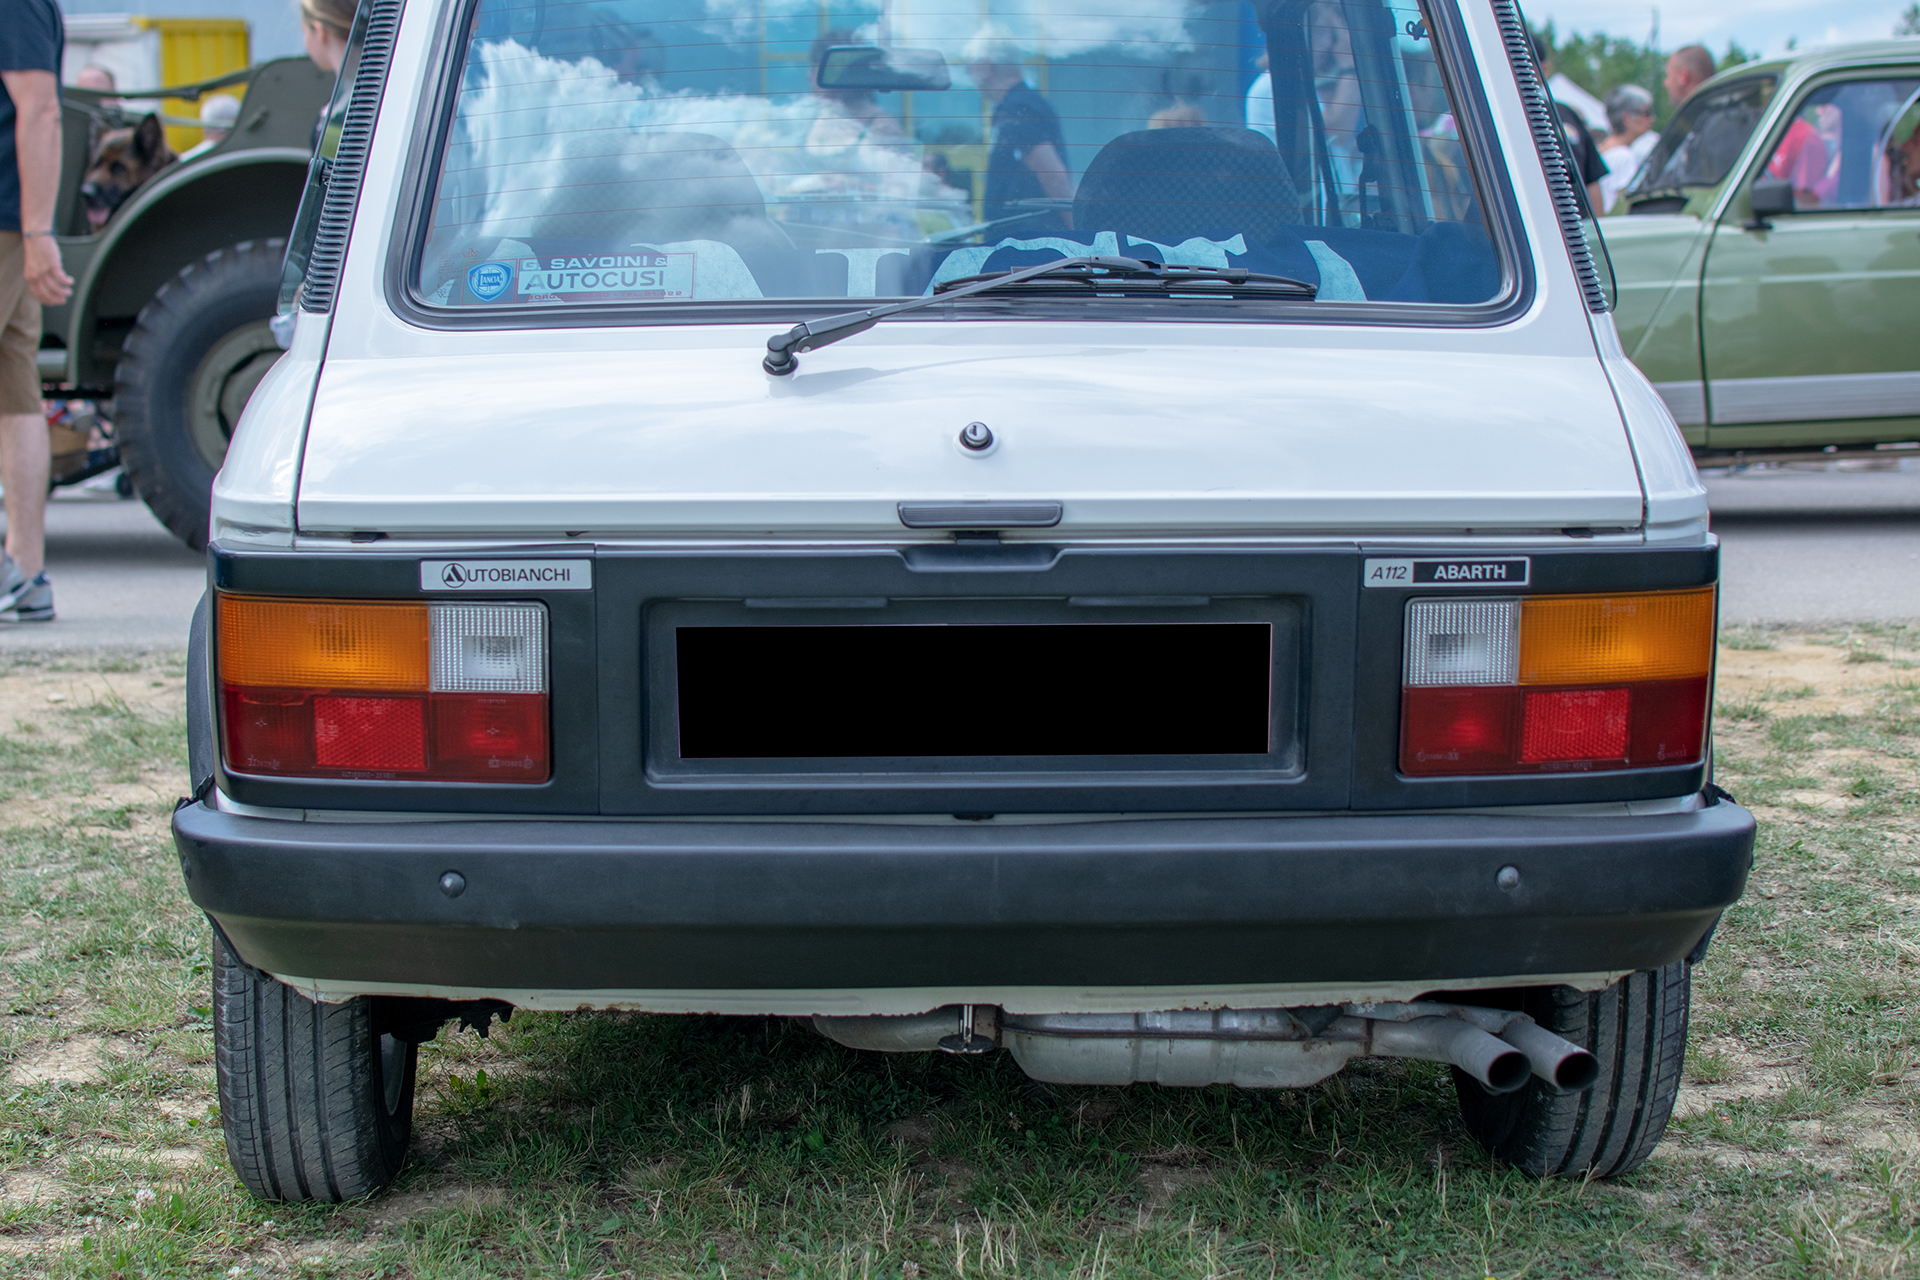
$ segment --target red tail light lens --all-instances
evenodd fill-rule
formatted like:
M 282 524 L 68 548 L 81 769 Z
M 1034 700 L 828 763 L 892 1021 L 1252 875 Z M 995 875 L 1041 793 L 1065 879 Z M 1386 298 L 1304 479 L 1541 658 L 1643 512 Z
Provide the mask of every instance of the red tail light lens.
M 550 775 L 545 608 L 536 604 L 443 604 L 290 600 L 222 596 L 217 598 L 223 747 L 227 768 L 233 772 L 295 777 L 409 778 L 440 781 L 542 782 Z
M 1401 772 L 1417 776 L 1517 773 L 1628 768 L 1695 762 L 1702 758 L 1713 641 L 1713 588 L 1692 591 L 1493 600 L 1410 601 L 1402 709 Z

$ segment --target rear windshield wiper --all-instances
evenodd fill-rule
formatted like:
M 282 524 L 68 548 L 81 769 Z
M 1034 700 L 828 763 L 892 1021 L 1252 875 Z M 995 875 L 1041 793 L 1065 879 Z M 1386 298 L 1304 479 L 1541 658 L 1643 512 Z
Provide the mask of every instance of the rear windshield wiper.
M 943 282 L 928 296 L 802 323 L 768 340 L 763 367 L 770 375 L 785 376 L 797 369 L 797 355 L 858 334 L 895 315 L 937 303 L 1029 283 L 1054 291 L 1127 293 L 1172 292 L 1194 286 L 1197 292 L 1215 295 L 1246 293 L 1313 299 L 1318 289 L 1308 282 L 1232 268 L 1170 266 L 1147 260 L 1105 254 L 1065 258 L 1016 270 L 983 274 Z
M 1194 287 L 1198 292 L 1217 295 L 1243 292 L 1309 298 L 1316 296 L 1318 286 L 1298 279 L 1239 268 L 1192 266 L 1146 261 L 1131 269 L 1104 264 L 1105 270 L 1050 264 L 1056 269 L 1019 282 L 1026 289 L 1054 292 L 1084 292 L 1087 288 L 1106 293 L 1160 293 Z M 996 280 L 1008 285 L 1010 272 L 1003 271 L 955 278 L 933 286 L 937 295 L 980 281 Z

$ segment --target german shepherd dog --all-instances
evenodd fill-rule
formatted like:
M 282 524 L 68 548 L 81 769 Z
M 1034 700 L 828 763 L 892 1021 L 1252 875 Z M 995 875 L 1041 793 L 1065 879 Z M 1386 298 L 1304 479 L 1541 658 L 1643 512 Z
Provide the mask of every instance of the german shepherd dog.
M 90 230 L 98 231 L 131 193 L 160 171 L 176 162 L 178 158 L 168 145 L 158 117 L 150 112 L 134 127 L 109 130 L 100 136 L 80 190 Z

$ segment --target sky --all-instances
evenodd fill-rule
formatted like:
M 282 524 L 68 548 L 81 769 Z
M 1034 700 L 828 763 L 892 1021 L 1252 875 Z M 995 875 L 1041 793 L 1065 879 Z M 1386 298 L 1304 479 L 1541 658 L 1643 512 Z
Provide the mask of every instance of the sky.
M 1797 38 L 1799 47 L 1890 37 L 1907 0 L 1728 0 L 1666 0 L 1659 4 L 1659 47 L 1668 51 L 1689 43 L 1706 44 L 1717 56 L 1724 53 L 1730 40 L 1768 57 L 1784 52 L 1790 39 Z M 1646 42 L 1653 22 L 1654 7 L 1634 0 L 1522 0 L 1528 21 L 1539 26 L 1551 19 L 1558 34 L 1609 34 Z

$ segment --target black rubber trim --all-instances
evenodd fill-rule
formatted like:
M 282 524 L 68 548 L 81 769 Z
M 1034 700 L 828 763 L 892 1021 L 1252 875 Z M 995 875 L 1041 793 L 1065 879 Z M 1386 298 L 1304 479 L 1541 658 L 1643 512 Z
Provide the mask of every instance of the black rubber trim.
M 1257 309 L 1194 299 L 1049 299 L 1044 309 L 1025 301 L 983 296 L 901 317 L 898 323 L 949 322 L 956 318 L 1082 323 L 1091 321 L 1392 326 L 1432 328 L 1500 326 L 1519 318 L 1532 307 L 1535 294 L 1533 251 L 1524 232 L 1501 141 L 1455 0 L 1430 0 L 1422 9 L 1435 35 L 1436 61 L 1466 148 L 1478 199 L 1501 260 L 1502 292 L 1493 301 L 1470 305 L 1264 301 Z M 673 305 L 576 307 L 498 306 L 457 308 L 433 305 L 416 288 L 441 160 L 440 139 L 444 137 L 459 89 L 466 40 L 479 0 L 452 0 L 423 73 L 430 90 L 421 95 L 397 200 L 386 275 L 388 305 L 405 321 L 433 329 L 468 330 L 740 324 L 789 326 L 846 310 L 844 297 Z
M 1416 980 L 1654 968 L 1683 958 L 1744 885 L 1755 826 L 1748 812 L 1727 803 L 1687 813 L 1638 817 L 1438 815 L 1157 819 L 1079 823 L 958 822 L 923 824 L 522 821 L 368 824 L 274 821 L 213 811 L 201 803 L 178 810 L 172 824 L 190 892 L 255 967 L 301 977 L 503 988 L 781 988 L 979 984 L 1066 985 Z M 467 888 L 450 899 L 437 883 L 448 869 L 461 872 Z M 1517 868 L 1518 887 L 1500 888 L 1500 871 Z
M 1562 139 L 1561 128 L 1534 54 L 1527 28 L 1514 0 L 1491 0 L 1554 204 L 1557 219 L 1589 312 L 1606 313 L 1608 303 L 1582 223 Z
M 333 162 L 326 176 L 326 194 L 308 261 L 300 306 L 309 313 L 331 312 L 359 196 L 367 153 L 383 96 L 403 0 L 372 0 L 365 8 L 365 31 L 352 92 Z

